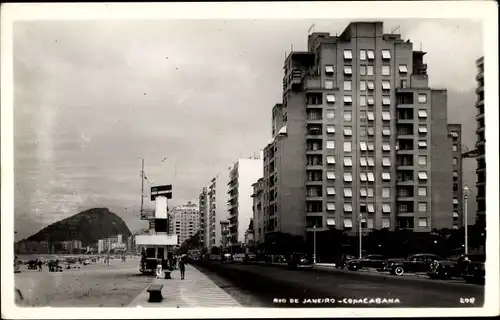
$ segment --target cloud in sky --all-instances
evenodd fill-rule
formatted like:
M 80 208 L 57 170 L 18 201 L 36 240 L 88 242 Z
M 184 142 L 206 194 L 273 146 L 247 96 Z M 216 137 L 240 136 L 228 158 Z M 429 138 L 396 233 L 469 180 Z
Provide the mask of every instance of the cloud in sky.
M 91 207 L 107 207 L 124 218 L 132 229 L 143 226 L 137 215 L 140 199 L 140 158 L 145 157 L 147 177 L 154 183 L 173 183 L 175 202 L 196 201 L 201 189 L 210 179 L 240 157 L 249 157 L 261 150 L 271 137 L 270 112 L 273 105 L 281 100 L 283 60 L 287 51 L 306 49 L 308 28 L 315 22 L 315 30 L 341 34 L 349 20 L 157 20 L 153 21 L 45 21 L 17 22 L 14 27 L 15 224 L 20 236 L 25 237 L 45 225 Z M 449 121 L 463 123 L 468 132 L 464 138 L 470 146 L 474 141 L 474 93 L 475 59 L 483 54 L 481 24 L 468 20 L 406 20 L 385 20 L 386 33 L 399 26 L 403 38 L 412 40 L 416 49 L 422 44 L 428 65 L 431 86 L 448 88 L 449 92 Z

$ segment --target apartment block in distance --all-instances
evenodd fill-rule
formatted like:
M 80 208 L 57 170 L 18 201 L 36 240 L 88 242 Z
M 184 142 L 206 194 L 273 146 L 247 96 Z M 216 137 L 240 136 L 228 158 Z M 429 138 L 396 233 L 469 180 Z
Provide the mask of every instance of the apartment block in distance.
M 263 176 L 263 164 L 262 157 L 257 158 L 239 159 L 233 166 L 229 174 L 228 191 L 228 197 L 229 229 L 231 246 L 240 246 L 245 243 L 245 233 L 253 216 L 253 184 Z
M 476 107 L 477 111 L 476 119 L 477 125 L 476 136 L 477 134 L 476 147 L 477 156 L 476 154 L 477 170 L 476 168 L 477 179 L 476 183 L 477 191 L 476 199 L 477 205 L 476 222 L 478 226 L 485 228 L 486 224 L 486 220 L 485 216 L 486 212 L 486 172 L 485 149 L 485 127 L 484 104 L 484 57 L 481 57 L 476 61 L 477 71 L 476 79 L 477 83 L 476 93 L 477 97 Z
M 259 178 L 253 185 L 253 192 L 252 196 L 253 200 L 253 220 L 254 240 L 257 244 L 265 242 L 264 233 L 264 213 L 263 209 L 264 197 L 264 182 L 263 178 Z
M 207 248 L 218 247 L 222 245 L 221 230 L 220 220 L 226 220 L 227 216 L 228 195 L 227 190 L 228 192 L 229 171 L 223 171 L 211 180 L 207 188 L 208 212 L 208 219 L 205 225 L 208 229 L 208 243 Z
M 453 192 L 452 147 L 448 134 L 446 90 L 429 88 L 427 70 L 423 51 L 414 51 L 412 42 L 403 40 L 399 34 L 383 34 L 383 22 L 357 22 L 349 24 L 340 36 L 332 36 L 328 33 L 312 33 L 308 38 L 308 50 L 303 52 L 291 52 L 284 62 L 283 102 L 274 106 L 272 125 L 273 140 L 264 149 L 264 214 L 266 218 L 266 238 L 277 232 L 302 235 L 316 227 L 317 232 L 336 227 L 355 234 L 360 218 L 363 230 L 380 229 L 409 229 L 426 232 L 436 228 L 451 228 L 453 224 Z
M 208 188 L 204 187 L 201 192 L 199 196 L 200 228 L 200 243 L 203 248 L 208 248 L 209 238 L 209 229 L 207 224 L 208 222 L 208 196 L 207 189 Z
M 174 208 L 170 214 L 169 234 L 173 235 L 177 235 L 177 245 L 182 245 L 184 241 L 195 235 L 198 232 L 200 224 L 200 214 L 199 210 L 198 205 L 188 202 L 187 204 L 174 207 Z
M 462 133 L 462 126 L 459 124 L 448 124 L 449 137 L 452 145 L 452 156 L 453 182 L 452 186 L 453 198 L 453 211 L 452 222 L 453 220 L 452 228 L 457 229 L 463 226 L 465 222 L 463 212 L 464 205 L 463 200 L 463 174 L 462 170 L 463 166 L 462 161 L 462 139 L 461 141 Z

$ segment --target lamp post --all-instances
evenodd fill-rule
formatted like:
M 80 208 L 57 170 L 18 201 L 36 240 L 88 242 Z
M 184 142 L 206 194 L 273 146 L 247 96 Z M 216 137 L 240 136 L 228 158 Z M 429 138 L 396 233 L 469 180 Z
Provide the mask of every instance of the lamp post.
M 316 225 L 314 225 L 313 228 L 313 263 L 315 266 L 316 262 Z
M 359 214 L 359 220 L 358 218 L 359 224 L 359 259 L 362 259 L 362 217 L 363 219 L 362 214 Z
M 464 220 L 465 240 L 465 254 L 468 254 L 468 210 L 468 195 L 469 189 L 466 184 L 463 189 L 464 193 Z

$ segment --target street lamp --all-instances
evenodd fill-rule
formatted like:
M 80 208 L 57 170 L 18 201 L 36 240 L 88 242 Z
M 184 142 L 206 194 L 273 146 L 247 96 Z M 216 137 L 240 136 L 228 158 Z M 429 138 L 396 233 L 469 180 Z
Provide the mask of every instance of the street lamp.
M 314 225 L 313 228 L 313 263 L 315 266 L 316 262 L 316 225 Z
M 359 224 L 359 259 L 362 259 L 362 217 L 363 219 L 362 214 L 359 214 L 359 220 L 358 218 Z
M 468 195 L 469 189 L 466 184 L 463 189 L 464 193 L 464 216 L 465 244 L 465 254 L 468 254 L 468 216 L 467 212 L 468 202 Z

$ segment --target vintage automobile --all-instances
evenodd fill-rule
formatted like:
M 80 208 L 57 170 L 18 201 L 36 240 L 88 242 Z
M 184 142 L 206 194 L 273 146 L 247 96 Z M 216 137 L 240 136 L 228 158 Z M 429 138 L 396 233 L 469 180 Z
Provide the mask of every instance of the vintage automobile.
M 26 264 L 28 268 L 28 270 L 34 270 L 38 268 L 38 261 L 34 260 L 30 260 L 26 262 Z
M 436 261 L 431 264 L 427 274 L 431 279 L 444 279 L 457 278 L 462 277 L 470 265 L 474 262 L 485 262 L 485 255 L 479 254 L 461 254 L 463 255 L 453 256 L 446 260 Z
M 305 268 L 313 268 L 314 266 L 313 260 L 311 256 L 303 253 L 292 253 L 287 257 L 287 261 L 288 267 L 292 269 Z
M 336 268 L 338 268 L 342 269 L 346 267 L 347 262 L 353 259 L 355 259 L 357 258 L 353 255 L 348 254 L 344 254 L 339 258 L 335 264 Z
M 384 264 L 386 260 L 386 257 L 382 255 L 375 254 L 371 254 L 366 256 L 361 259 L 351 259 L 346 262 L 346 265 L 347 269 L 352 270 L 356 270 L 364 268 L 381 268 Z
M 431 264 L 435 261 L 440 261 L 445 260 L 440 256 L 433 254 L 429 254 L 421 253 L 419 254 L 413 254 L 409 256 L 405 259 L 389 259 L 379 271 L 389 271 L 390 274 L 400 276 L 406 273 L 427 272 Z
M 467 265 L 462 274 L 462 276 L 466 282 L 480 284 L 484 284 L 485 280 L 485 257 L 486 256 L 482 255 L 484 259 L 479 258 L 475 260 L 471 260 L 469 264 Z

